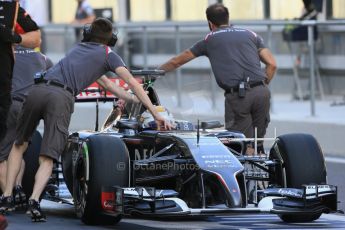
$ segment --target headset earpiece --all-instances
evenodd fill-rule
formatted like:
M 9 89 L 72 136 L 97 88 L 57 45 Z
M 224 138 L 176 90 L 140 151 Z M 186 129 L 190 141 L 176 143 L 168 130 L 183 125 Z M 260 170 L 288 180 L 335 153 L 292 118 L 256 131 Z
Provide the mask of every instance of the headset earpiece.
M 110 46 L 115 46 L 116 42 L 117 42 L 118 38 L 116 33 L 112 32 L 111 37 L 99 34 L 95 33 L 92 28 L 92 24 L 85 24 L 83 28 L 83 37 L 82 42 L 90 42 L 92 39 L 93 38 L 105 39 L 108 40 L 107 45 Z M 111 27 L 112 25 L 109 21 L 110 25 Z
M 91 41 L 92 36 L 91 25 L 92 24 L 85 24 L 83 28 L 83 39 L 80 41 L 84 42 L 88 42 Z
M 111 37 L 107 45 L 112 47 L 115 46 L 115 45 L 118 40 L 117 34 L 113 32 Z

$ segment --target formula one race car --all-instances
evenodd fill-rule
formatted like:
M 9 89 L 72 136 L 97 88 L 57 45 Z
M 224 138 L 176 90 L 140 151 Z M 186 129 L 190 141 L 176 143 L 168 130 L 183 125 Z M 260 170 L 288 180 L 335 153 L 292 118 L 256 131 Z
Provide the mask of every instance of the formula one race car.
M 215 121 L 193 124 L 187 121 L 173 120 L 176 128 L 170 131 L 158 131 L 150 119 L 147 119 L 145 109 L 141 104 L 128 104 L 122 112 L 116 106 L 107 119 L 101 131 L 80 131 L 70 135 L 61 161 L 64 180 L 73 198 L 75 209 L 78 216 L 85 224 L 115 224 L 125 215 L 148 217 L 175 217 L 221 215 L 227 214 L 264 212 L 277 214 L 284 222 L 306 222 L 318 219 L 322 213 L 337 212 L 337 186 L 327 185 L 327 176 L 324 157 L 321 148 L 313 136 L 306 134 L 289 134 L 277 136 L 268 154 L 247 153 L 247 146 L 252 143 L 256 143 L 258 138 L 248 139 L 240 132 L 220 130 L 221 123 Z M 142 84 L 153 104 L 164 113 L 169 114 L 167 110 L 161 106 L 153 85 L 156 78 L 164 74 L 160 71 L 137 71 L 133 73 Z M 113 101 L 117 99 L 106 93 L 88 89 L 77 97 L 76 101 Z

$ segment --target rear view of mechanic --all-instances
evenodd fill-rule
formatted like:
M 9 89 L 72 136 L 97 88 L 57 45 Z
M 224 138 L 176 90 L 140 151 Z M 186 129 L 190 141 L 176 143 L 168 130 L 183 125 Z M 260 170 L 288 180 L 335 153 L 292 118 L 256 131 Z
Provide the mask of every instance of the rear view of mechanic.
M 5 138 L 0 143 L 0 187 L 3 192 L 5 190 L 6 182 L 7 160 L 16 136 L 16 128 L 18 117 L 22 108 L 23 102 L 24 102 L 29 90 L 34 84 L 34 77 L 37 72 L 45 71 L 53 65 L 51 60 L 41 53 L 29 48 L 26 48 L 16 45 L 14 51 L 16 59 L 14 66 L 12 84 L 12 90 L 11 94 L 12 102 L 7 120 L 7 127 L 8 127 Z M 16 180 L 14 191 L 14 195 L 15 205 L 21 207 L 25 206 L 26 198 L 21 186 L 21 183 L 24 171 L 24 160 L 22 160 L 22 166 L 19 174 Z
M 19 172 L 22 156 L 28 145 L 28 142 L 38 124 L 40 119 L 44 119 L 44 132 L 39 161 L 40 165 L 35 177 L 35 182 L 32 194 L 28 202 L 28 210 L 33 221 L 45 221 L 46 219 L 40 208 L 39 202 L 39 198 L 52 172 L 53 166 L 53 160 L 58 160 L 65 146 L 68 135 L 68 128 L 74 107 L 74 96 L 95 81 L 96 81 L 109 91 L 115 94 L 119 97 L 125 97 L 117 90 L 120 88 L 103 75 L 109 71 L 115 72 L 119 77 L 125 81 L 143 104 L 153 115 L 159 127 L 164 126 L 168 129 L 171 129 L 171 125 L 166 122 L 156 111 L 149 98 L 139 83 L 133 77 L 127 69 L 121 58 L 117 54 L 113 52 L 109 46 L 114 46 L 116 42 L 117 38 L 113 31 L 112 23 L 108 19 L 98 18 L 90 26 L 84 28 L 84 37 L 83 42 L 77 45 L 68 52 L 65 58 L 48 70 L 42 79 L 32 87 L 24 104 L 17 126 L 17 136 L 16 141 L 12 148 L 8 161 L 7 181 L 2 204 L 0 208 L 4 211 L 10 210 L 13 206 L 13 202 L 8 198 L 11 197 L 15 179 Z
M 267 85 L 273 78 L 276 68 L 276 63 L 274 58 L 269 49 L 264 46 L 262 38 L 255 33 L 249 30 L 235 27 L 229 24 L 229 14 L 228 9 L 222 4 L 218 3 L 209 6 L 206 11 L 206 15 L 211 32 L 207 34 L 205 38 L 197 42 L 191 47 L 162 65 L 158 68 L 168 72 L 177 68 L 195 58 L 201 56 L 206 56 L 210 59 L 211 66 L 218 84 L 225 92 L 225 125 L 226 129 L 239 131 L 245 134 L 246 137 L 250 138 L 254 137 L 254 129 L 257 128 L 257 134 L 259 138 L 264 137 L 269 122 L 270 96 L 270 92 Z M 263 151 L 263 143 L 259 143 L 258 151 Z M 266 66 L 265 72 L 261 67 L 261 60 Z
M 10 107 L 11 101 L 11 86 L 12 74 L 14 62 L 14 55 L 12 51 L 12 44 L 19 44 L 25 47 L 34 48 L 40 46 L 41 40 L 41 35 L 39 29 L 37 25 L 26 12 L 23 8 L 19 7 L 16 25 L 15 26 L 15 30 L 13 33 L 12 28 L 5 27 L 4 25 L 0 24 L 0 61 L 1 65 L 0 72 L 0 141 L 5 136 L 6 132 L 6 120 L 8 112 Z

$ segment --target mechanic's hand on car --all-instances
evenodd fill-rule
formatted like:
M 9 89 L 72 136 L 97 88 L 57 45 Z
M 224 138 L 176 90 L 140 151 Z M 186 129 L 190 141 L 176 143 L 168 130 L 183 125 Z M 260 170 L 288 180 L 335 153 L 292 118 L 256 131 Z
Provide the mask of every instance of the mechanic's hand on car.
M 2 24 L 0 24 L 0 40 L 4 42 L 15 43 L 21 43 L 22 39 L 22 37 L 18 34 L 13 31 L 9 28 L 6 27 Z
M 126 100 L 120 99 L 119 99 L 116 103 L 117 108 L 121 111 L 123 111 L 125 107 L 126 102 L 124 101 Z
M 157 125 L 157 130 L 163 131 L 166 130 L 171 130 L 173 128 L 173 124 L 172 124 L 161 116 L 159 114 L 156 118 L 155 116 L 155 121 Z

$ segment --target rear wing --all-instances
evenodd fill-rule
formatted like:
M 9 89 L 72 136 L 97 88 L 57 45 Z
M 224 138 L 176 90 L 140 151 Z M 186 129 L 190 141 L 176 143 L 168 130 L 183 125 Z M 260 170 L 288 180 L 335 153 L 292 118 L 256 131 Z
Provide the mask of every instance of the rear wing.
M 93 102 L 102 101 L 104 102 L 117 100 L 118 98 L 110 92 L 106 90 L 96 82 L 94 82 L 89 86 L 77 95 L 75 101 L 78 102 Z M 132 73 L 132 74 L 141 85 L 143 85 L 148 81 L 153 81 L 158 77 L 164 75 L 164 71 L 160 70 L 134 70 L 130 72 Z M 126 90 L 130 90 L 127 83 L 121 79 L 116 77 L 114 78 L 110 78 L 110 80 L 116 84 L 116 85 L 121 87 Z
M 96 82 L 94 82 L 89 86 L 77 95 L 75 99 L 76 102 L 93 102 L 100 101 L 104 102 L 109 101 L 113 101 L 118 99 L 115 95 L 108 91 L 107 91 L 100 85 Z M 122 79 L 116 78 L 110 78 L 110 80 L 116 84 L 116 85 L 121 87 L 127 91 L 128 90 L 129 90 L 127 83 L 125 83 Z M 136 78 L 139 83 L 142 83 L 142 80 L 140 78 Z

